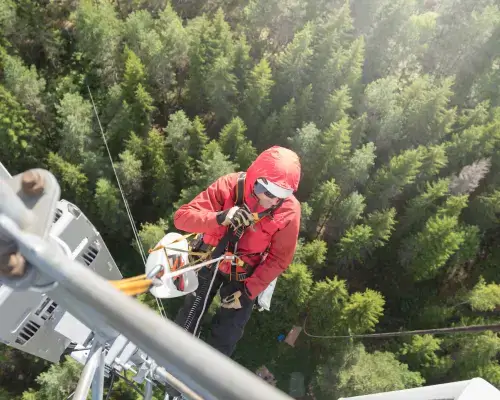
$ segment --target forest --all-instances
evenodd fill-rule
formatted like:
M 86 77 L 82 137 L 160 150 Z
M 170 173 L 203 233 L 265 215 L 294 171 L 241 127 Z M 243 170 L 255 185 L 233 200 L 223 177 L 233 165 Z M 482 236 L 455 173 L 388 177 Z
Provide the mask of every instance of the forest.
M 496 332 L 411 336 L 388 339 L 338 339 L 313 337 L 436 328 L 500 322 L 500 6 L 492 0 L 1 0 L 0 15 L 0 160 L 14 175 L 32 167 L 48 168 L 59 180 L 63 198 L 77 205 L 99 230 L 125 277 L 144 273 L 138 245 L 148 251 L 166 232 L 175 231 L 172 221 L 173 212 L 222 175 L 247 168 L 259 152 L 275 144 L 294 149 L 302 160 L 302 178 L 297 196 L 302 206 L 301 232 L 293 263 L 278 280 L 270 312 L 254 312 L 233 359 L 253 372 L 264 364 L 275 376 L 279 389 L 301 399 L 331 399 L 481 377 L 500 388 L 500 338 Z M 75 389 L 81 366 L 67 356 L 55 365 L 0 345 L 0 400 L 65 400 Z M 142 243 L 136 242 L 100 131 L 100 122 Z M 133 400 L 141 398 L 121 380 L 115 383 L 109 400 Z M 305 327 L 293 347 L 277 339 L 294 326 Z M 170 319 L 181 303 L 176 299 L 163 302 Z M 140 295 L 139 300 L 156 308 L 152 295 Z M 298 375 L 302 385 L 291 384 Z

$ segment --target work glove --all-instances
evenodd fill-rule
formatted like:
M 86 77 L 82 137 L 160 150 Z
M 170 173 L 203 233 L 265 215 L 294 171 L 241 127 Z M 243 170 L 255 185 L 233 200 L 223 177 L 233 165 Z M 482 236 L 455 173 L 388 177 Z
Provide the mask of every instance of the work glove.
M 219 213 L 216 218 L 219 225 L 227 226 L 231 225 L 235 231 L 236 230 L 241 227 L 247 227 L 254 223 L 254 218 L 251 212 L 247 208 L 235 206 Z
M 241 285 L 241 289 L 234 292 L 226 296 L 221 299 L 221 307 L 231 309 L 238 309 L 242 308 L 242 303 L 246 302 L 250 302 L 252 301 L 249 296 L 249 294 L 243 282 Z
M 228 296 L 227 296 L 221 300 L 221 307 L 225 308 L 234 309 L 238 309 L 242 308 L 242 306 L 240 300 L 242 294 L 243 293 L 239 290 L 235 292 Z

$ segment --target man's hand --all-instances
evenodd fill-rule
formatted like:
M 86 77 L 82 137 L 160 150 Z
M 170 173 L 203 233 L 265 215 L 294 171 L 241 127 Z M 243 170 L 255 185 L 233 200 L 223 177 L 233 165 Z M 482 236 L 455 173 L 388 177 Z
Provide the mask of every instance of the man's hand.
M 235 230 L 241 227 L 247 227 L 254 223 L 254 218 L 251 212 L 245 208 L 235 206 L 231 208 L 222 212 L 217 215 L 217 222 L 221 225 L 226 226 L 231 225 Z

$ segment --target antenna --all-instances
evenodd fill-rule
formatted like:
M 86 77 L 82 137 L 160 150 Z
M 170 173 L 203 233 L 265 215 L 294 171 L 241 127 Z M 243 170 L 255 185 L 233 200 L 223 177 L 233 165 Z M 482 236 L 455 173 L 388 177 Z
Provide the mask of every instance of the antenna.
M 0 313 L 7 318 L 11 327 L 19 320 L 16 333 L 24 332 L 18 344 L 2 330 L 3 341 L 54 362 L 65 350 L 85 365 L 73 399 L 84 400 L 91 389 L 93 400 L 102 399 L 104 376 L 118 374 L 125 370 L 133 372 L 135 383 L 145 383 L 144 399 L 151 399 L 153 386 L 171 385 L 190 399 L 267 399 L 286 400 L 288 396 L 167 319 L 162 318 L 151 309 L 113 287 L 108 280 L 122 277 L 97 230 L 76 206 L 59 198 L 60 188 L 54 176 L 48 170 L 36 169 L 11 177 L 0 168 L 0 257 L 4 260 L 13 253 L 20 260 L 21 274 L 13 276 L 6 265 L 0 265 Z M 12 296 L 24 301 L 29 311 L 25 314 L 16 308 Z M 28 177 L 36 177 L 35 186 L 42 190 L 32 190 Z

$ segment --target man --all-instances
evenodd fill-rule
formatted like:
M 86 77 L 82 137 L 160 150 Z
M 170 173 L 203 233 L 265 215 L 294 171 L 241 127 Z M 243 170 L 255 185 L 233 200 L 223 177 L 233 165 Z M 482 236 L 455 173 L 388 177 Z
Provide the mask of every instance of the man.
M 187 204 L 178 209 L 174 216 L 175 227 L 180 230 L 203 234 L 199 244 L 193 250 L 211 250 L 213 259 L 229 250 L 239 255 L 240 261 L 222 261 L 217 272 L 215 266 L 201 269 L 198 274 L 199 286 L 196 292 L 186 296 L 185 302 L 176 319 L 176 323 L 193 333 L 198 327 L 204 311 L 209 307 L 216 293 L 220 290 L 221 306 L 214 317 L 209 344 L 230 357 L 243 334 L 244 328 L 250 317 L 257 296 L 277 277 L 287 269 L 293 258 L 300 228 L 300 204 L 293 194 L 298 188 L 301 171 L 299 158 L 292 150 L 275 146 L 260 154 L 244 174 L 232 173 L 221 177 Z

